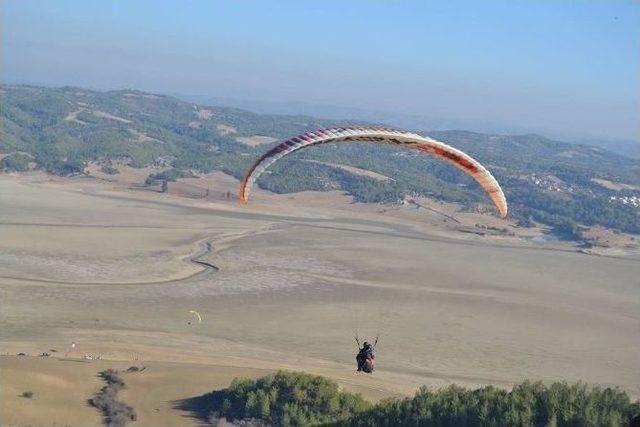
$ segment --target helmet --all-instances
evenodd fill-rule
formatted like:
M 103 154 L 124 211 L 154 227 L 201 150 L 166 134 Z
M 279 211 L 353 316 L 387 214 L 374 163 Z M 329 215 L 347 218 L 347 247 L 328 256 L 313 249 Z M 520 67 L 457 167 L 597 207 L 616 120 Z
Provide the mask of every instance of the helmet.
M 369 343 L 365 341 L 363 345 L 363 347 L 368 347 L 371 345 Z

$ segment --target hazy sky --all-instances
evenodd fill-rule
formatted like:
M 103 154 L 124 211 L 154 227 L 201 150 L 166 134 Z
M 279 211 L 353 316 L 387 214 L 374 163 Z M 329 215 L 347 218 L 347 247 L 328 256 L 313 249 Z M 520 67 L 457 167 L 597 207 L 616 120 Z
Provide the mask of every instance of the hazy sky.
M 242 1 L 57 1 L 3 0 L 0 4 L 2 15 L 2 81 L 112 88 L 136 88 L 151 91 L 273 101 L 297 101 L 501 124 L 534 130 L 547 130 L 568 135 L 640 139 L 640 1 L 362 1 Z

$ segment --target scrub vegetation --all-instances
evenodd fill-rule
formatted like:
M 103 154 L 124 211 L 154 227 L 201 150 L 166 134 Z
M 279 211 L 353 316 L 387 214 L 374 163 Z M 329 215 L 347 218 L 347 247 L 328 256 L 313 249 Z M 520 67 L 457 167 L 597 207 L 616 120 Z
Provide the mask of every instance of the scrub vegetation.
M 128 422 L 135 421 L 137 418 L 135 411 L 132 407 L 116 399 L 117 393 L 126 387 L 124 380 L 119 376 L 118 372 L 112 369 L 108 369 L 99 373 L 100 376 L 106 384 L 93 398 L 89 399 L 88 403 L 99 410 L 103 414 L 104 425 L 111 427 L 122 427 Z

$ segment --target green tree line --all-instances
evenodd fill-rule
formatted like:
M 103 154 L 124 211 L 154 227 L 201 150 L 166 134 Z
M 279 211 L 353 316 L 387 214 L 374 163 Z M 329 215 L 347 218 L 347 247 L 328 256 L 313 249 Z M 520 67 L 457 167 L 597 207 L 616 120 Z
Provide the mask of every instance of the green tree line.
M 640 403 L 632 401 L 625 392 L 615 388 L 590 387 L 582 383 L 571 384 L 558 382 L 547 385 L 540 382 L 523 382 L 509 390 L 488 386 L 470 390 L 456 385 L 433 390 L 423 386 L 412 398 L 386 400 L 374 405 L 366 401 L 359 395 L 340 390 L 337 384 L 323 377 L 291 372 L 279 373 L 254 380 L 234 380 L 229 388 L 205 396 L 206 415 L 208 419 L 251 420 L 278 426 L 300 426 L 323 425 L 360 427 L 369 426 L 500 427 L 504 426 L 539 427 L 573 427 L 577 426 L 596 427 L 602 426 L 617 427 L 627 426 L 632 418 L 640 414 Z

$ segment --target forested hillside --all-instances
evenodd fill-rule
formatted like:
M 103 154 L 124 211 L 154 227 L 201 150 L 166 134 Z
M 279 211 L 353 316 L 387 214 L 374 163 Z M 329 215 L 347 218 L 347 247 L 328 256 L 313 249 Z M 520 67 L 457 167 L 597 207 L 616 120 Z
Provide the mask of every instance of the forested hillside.
M 19 171 L 38 168 L 60 175 L 83 173 L 87 161 L 101 161 L 106 172 L 117 173 L 114 165 L 127 164 L 137 167 L 153 164 L 174 168 L 168 175 L 172 178 L 219 170 L 240 178 L 252 161 L 280 139 L 322 127 L 355 124 L 350 121 L 325 120 L 304 116 L 264 115 L 231 108 L 200 106 L 171 97 L 130 90 L 100 92 L 71 87 L 55 88 L 2 85 L 0 96 L 0 170 Z M 553 226 L 557 234 L 571 238 L 580 237 L 580 225 L 600 225 L 625 232 L 640 233 L 640 160 L 628 158 L 594 147 L 553 141 L 537 135 L 502 136 L 459 131 L 437 131 L 428 135 L 466 151 L 487 165 L 503 186 L 514 218 L 524 225 L 537 221 Z M 275 166 L 259 180 L 260 187 L 279 193 L 313 190 L 343 189 L 360 202 L 395 202 L 407 195 L 428 195 L 442 200 L 459 202 L 471 209 L 483 209 L 488 201 L 474 182 L 452 167 L 419 154 L 373 144 L 329 144 L 292 155 Z M 390 178 L 384 179 L 354 173 L 336 165 L 346 165 L 368 170 Z

